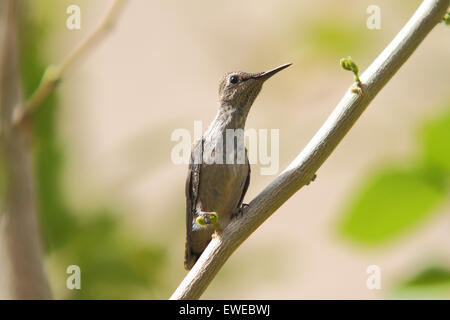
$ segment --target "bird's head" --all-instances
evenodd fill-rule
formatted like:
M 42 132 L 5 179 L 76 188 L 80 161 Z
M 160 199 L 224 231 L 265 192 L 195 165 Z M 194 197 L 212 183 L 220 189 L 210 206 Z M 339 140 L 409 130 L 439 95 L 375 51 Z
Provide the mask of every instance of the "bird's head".
M 221 80 L 219 88 L 219 97 L 221 105 L 236 108 L 243 109 L 242 111 L 248 112 L 248 111 L 261 89 L 264 82 L 275 74 L 291 65 L 291 63 L 287 63 L 271 70 L 258 73 L 251 73 L 239 71 L 226 74 Z

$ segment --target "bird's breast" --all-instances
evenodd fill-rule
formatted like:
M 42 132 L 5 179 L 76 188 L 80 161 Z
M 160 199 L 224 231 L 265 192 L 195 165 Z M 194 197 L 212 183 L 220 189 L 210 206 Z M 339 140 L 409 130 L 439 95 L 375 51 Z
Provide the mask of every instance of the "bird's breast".
M 232 213 L 238 208 L 249 170 L 248 160 L 245 164 L 203 164 L 201 169 L 198 200 L 203 211 L 214 211 L 218 213 L 219 217 L 219 225 L 223 226 L 229 223 Z

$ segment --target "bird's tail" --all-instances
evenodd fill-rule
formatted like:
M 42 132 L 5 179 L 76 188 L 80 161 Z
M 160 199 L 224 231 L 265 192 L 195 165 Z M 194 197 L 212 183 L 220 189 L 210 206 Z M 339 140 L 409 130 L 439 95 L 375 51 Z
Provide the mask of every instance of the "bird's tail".
M 190 248 L 186 247 L 188 246 L 186 245 L 185 253 L 184 266 L 186 270 L 190 271 L 198 259 L 198 256 L 194 254 L 193 255 L 191 251 L 190 253 Z
M 194 265 L 207 246 L 211 240 L 211 237 L 214 232 L 213 228 L 208 226 L 208 228 L 203 227 L 196 230 L 192 230 L 189 236 L 186 240 L 185 249 L 185 253 L 184 266 L 186 270 L 190 270 Z

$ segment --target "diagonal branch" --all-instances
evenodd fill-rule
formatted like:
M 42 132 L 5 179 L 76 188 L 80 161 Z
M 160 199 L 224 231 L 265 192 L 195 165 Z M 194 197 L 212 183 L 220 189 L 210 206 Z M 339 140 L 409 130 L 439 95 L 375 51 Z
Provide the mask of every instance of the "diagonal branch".
M 47 68 L 38 87 L 26 103 L 25 106 L 20 106 L 15 109 L 13 116 L 13 124 L 16 126 L 20 124 L 23 120 L 37 110 L 37 109 L 47 98 L 54 90 L 69 67 L 73 65 L 77 60 L 92 47 L 111 29 L 120 11 L 126 0 L 114 0 L 114 1 L 104 18 L 94 31 L 87 36 L 59 65 L 55 66 L 52 65 Z
M 332 113 L 308 144 L 296 158 L 282 173 L 251 201 L 242 217 L 231 222 L 220 235 L 212 239 L 210 243 L 192 269 L 187 275 L 173 294 L 169 299 L 198 299 L 233 252 L 271 215 L 285 202 L 304 185 L 309 183 L 316 172 L 337 146 L 372 100 L 384 86 L 406 61 L 431 30 L 441 21 L 449 6 L 449 0 L 425 0 L 403 28 L 393 40 L 360 77 L 364 92 L 361 96 L 354 92 L 351 86 L 347 91 Z

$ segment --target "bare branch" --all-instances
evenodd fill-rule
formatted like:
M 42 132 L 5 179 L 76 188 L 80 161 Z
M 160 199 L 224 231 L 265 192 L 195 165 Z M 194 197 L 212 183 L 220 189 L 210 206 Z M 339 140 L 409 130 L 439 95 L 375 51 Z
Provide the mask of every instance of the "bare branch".
M 362 96 L 353 92 L 351 86 L 347 91 L 332 113 L 308 144 L 297 157 L 282 173 L 251 201 L 242 217 L 233 221 L 225 228 L 221 234 L 212 239 L 210 243 L 197 262 L 169 299 L 198 299 L 202 294 L 231 254 L 272 214 L 295 193 L 312 179 L 315 173 L 334 150 L 375 96 L 406 61 L 435 25 L 441 21 L 449 6 L 449 0 L 425 0 L 400 32 L 360 77 L 364 92 Z
M 4 243 L 9 265 L 8 281 L 12 289 L 12 297 L 18 299 L 48 299 L 52 297 L 45 273 L 36 206 L 30 147 L 28 143 L 29 138 L 27 130 L 19 130 L 18 125 L 41 105 L 44 100 L 52 93 L 65 71 L 79 59 L 81 55 L 94 45 L 111 25 L 117 15 L 120 6 L 126 0 L 116 0 L 99 26 L 58 66 L 50 66 L 46 71 L 38 87 L 27 103 L 23 107 L 19 72 L 18 68 L 16 14 L 16 0 L 8 0 L 0 3 L 0 9 L 6 8 L 9 10 L 0 10 L 0 14 L 6 11 L 5 35 L 0 47 L 0 139 L 0 153 L 4 158 L 6 176 L 6 194 L 4 206 L 0 215 L 1 237 L 5 239 Z
M 13 117 L 13 123 L 15 126 L 21 123 L 23 119 L 31 115 L 45 100 L 54 90 L 64 74 L 70 66 L 71 66 L 85 53 L 92 47 L 99 42 L 104 34 L 111 29 L 120 11 L 126 0 L 115 0 L 104 18 L 94 31 L 89 35 L 65 58 L 63 62 L 57 66 L 52 65 L 47 68 L 38 87 L 24 106 L 18 106 L 14 112 Z
M 32 173 L 29 149 L 24 132 L 18 132 L 11 126 L 11 116 L 15 105 L 21 102 L 18 62 L 16 16 L 17 11 L 16 0 L 4 1 L 0 6 L 4 6 L 6 10 L 0 10 L 6 13 L 6 24 L 4 40 L 2 44 L 2 54 L 0 64 L 0 119 L 1 123 L 0 148 L 4 161 L 6 176 L 6 195 L 0 218 L 1 227 L 1 238 L 4 239 L 5 249 L 9 264 L 8 281 L 12 290 L 12 297 L 18 299 L 47 299 L 51 298 L 50 290 L 44 270 L 42 252 L 33 185 Z

